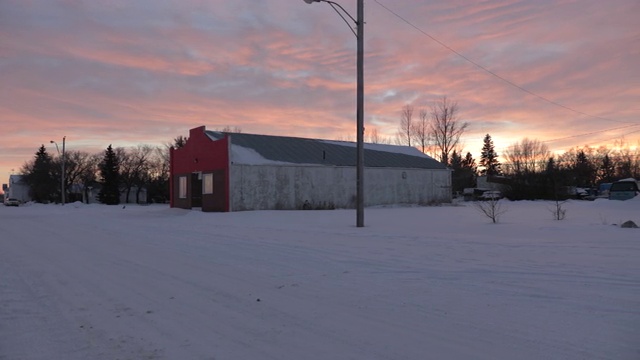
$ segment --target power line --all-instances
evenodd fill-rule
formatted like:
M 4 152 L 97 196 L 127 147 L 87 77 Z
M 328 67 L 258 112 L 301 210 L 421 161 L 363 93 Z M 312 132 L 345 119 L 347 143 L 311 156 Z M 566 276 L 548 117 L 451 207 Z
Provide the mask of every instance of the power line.
M 595 131 L 587 133 L 573 135 L 565 137 L 548 140 L 542 141 L 543 143 L 552 142 L 568 139 L 573 138 L 591 135 L 605 132 L 633 127 L 640 126 L 640 124 L 632 124 L 634 125 L 629 125 L 621 127 L 612 128 Z M 629 134 L 634 133 L 640 131 L 639 129 L 638 131 L 634 131 L 627 134 Z
M 600 140 L 601 142 L 608 141 L 615 139 L 622 138 L 623 136 L 632 134 L 640 132 L 640 128 L 639 130 L 632 131 L 625 134 L 614 137 L 608 138 L 609 139 Z
M 580 134 L 572 136 L 561 138 L 551 140 L 541 141 L 543 143 L 561 140 L 582 136 L 588 135 L 593 133 L 597 133 L 606 131 L 626 128 L 631 127 L 640 126 L 640 124 L 635 125 L 631 125 L 617 128 L 607 129 L 590 133 Z M 636 133 L 640 133 L 640 129 L 624 134 L 597 141 L 598 142 L 606 142 L 615 139 L 619 139 L 626 135 L 628 135 Z M 509 146 L 499 148 L 495 150 L 503 153 L 508 150 Z
M 606 121 L 625 123 L 631 123 L 635 124 L 634 122 L 624 121 L 611 119 L 593 115 L 582 112 L 547 98 L 522 87 L 503 77 L 483 66 L 452 48 L 412 23 L 377 0 L 374 0 L 378 5 L 404 22 L 408 25 L 421 33 L 448 50 L 480 69 L 510 85 L 524 92 L 540 99 L 546 102 L 562 108 L 569 111 L 585 116 Z

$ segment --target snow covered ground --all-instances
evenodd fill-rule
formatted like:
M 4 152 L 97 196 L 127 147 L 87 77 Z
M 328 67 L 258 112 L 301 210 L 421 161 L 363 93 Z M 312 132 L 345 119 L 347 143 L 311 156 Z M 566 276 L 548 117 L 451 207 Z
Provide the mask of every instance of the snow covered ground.
M 496 226 L 467 202 L 461 206 L 366 208 L 364 228 L 356 228 L 354 210 L 209 213 L 171 209 L 165 206 L 28 205 L 17 208 L 0 207 L 0 359 L 293 359 L 640 359 L 640 229 L 624 229 L 614 225 L 630 219 L 640 224 L 640 199 L 625 201 L 568 202 L 565 221 L 553 221 L 550 202 L 504 202 L 507 211 Z

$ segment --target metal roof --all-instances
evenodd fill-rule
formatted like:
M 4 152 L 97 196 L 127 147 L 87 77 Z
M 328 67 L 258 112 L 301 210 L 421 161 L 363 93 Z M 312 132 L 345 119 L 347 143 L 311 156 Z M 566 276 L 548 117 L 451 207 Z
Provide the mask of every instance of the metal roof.
M 205 131 L 211 139 L 222 139 L 226 134 L 230 136 L 232 146 L 236 145 L 253 150 L 268 160 L 279 162 L 301 164 L 313 164 L 333 166 L 356 166 L 356 144 L 352 142 L 342 142 L 304 138 L 237 133 L 226 133 L 211 131 Z M 371 167 L 411 168 L 434 169 L 447 169 L 443 164 L 413 148 L 402 146 L 370 144 L 365 144 L 364 157 L 364 167 Z M 407 154 L 410 150 L 415 150 L 416 155 Z M 371 147 L 378 147 L 374 151 Z

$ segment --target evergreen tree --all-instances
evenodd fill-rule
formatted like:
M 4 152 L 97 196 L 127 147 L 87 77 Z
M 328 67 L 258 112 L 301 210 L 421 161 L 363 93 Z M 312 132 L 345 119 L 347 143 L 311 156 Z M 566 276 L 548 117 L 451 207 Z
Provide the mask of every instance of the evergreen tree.
M 456 150 L 453 150 L 449 159 L 449 167 L 455 171 L 457 169 L 461 169 L 462 167 L 462 157 L 458 154 Z
M 542 177 L 546 183 L 544 187 L 546 188 L 546 192 L 545 197 L 556 200 L 558 200 L 560 196 L 560 189 L 562 185 L 562 172 L 554 158 L 550 157 L 547 162 L 545 170 Z
M 186 144 L 188 140 L 188 138 L 181 135 L 177 136 L 179 137 L 174 138 L 173 143 L 173 147 L 176 149 L 183 148 Z
M 452 190 L 455 192 L 461 192 L 465 188 L 470 188 L 475 186 L 476 182 L 476 173 L 477 169 L 475 161 L 469 151 L 464 158 L 454 150 L 451 154 L 449 166 L 453 170 L 452 177 Z
M 464 159 L 462 159 L 462 184 L 463 188 L 471 188 L 476 186 L 477 174 L 477 167 L 476 162 L 471 153 L 468 151 Z
M 611 157 L 607 154 L 605 154 L 599 167 L 599 180 L 602 182 L 609 183 L 615 181 L 616 171 L 616 165 Z
M 462 161 L 462 167 L 468 170 L 469 173 L 474 175 L 477 174 L 477 166 L 475 160 L 470 152 L 467 152 L 466 156 L 465 157 Z
M 486 134 L 484 138 L 482 150 L 480 160 L 480 166 L 484 168 L 481 171 L 481 175 L 494 176 L 502 174 L 501 168 L 501 164 L 497 161 L 498 155 L 496 152 L 493 141 L 490 135 Z
M 99 202 L 109 205 L 115 205 L 119 204 L 120 193 L 119 188 L 119 160 L 111 145 L 109 145 L 105 152 L 103 160 L 99 166 L 102 187 L 98 195 Z
M 572 169 L 573 173 L 575 177 L 575 186 L 586 187 L 592 186 L 595 181 L 596 173 L 596 169 L 595 167 L 588 158 L 584 151 L 585 150 L 580 150 L 576 156 L 575 162 Z
M 30 188 L 30 195 L 34 202 L 47 203 L 54 200 L 59 191 L 60 182 L 53 175 L 53 159 L 47 152 L 45 146 L 41 145 L 35 155 L 33 162 L 25 164 L 22 169 L 23 180 Z

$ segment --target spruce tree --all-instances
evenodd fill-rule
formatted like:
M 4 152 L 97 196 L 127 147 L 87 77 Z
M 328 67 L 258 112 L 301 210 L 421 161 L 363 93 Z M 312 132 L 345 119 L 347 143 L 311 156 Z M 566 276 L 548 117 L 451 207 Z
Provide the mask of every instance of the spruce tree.
M 449 166 L 453 170 L 452 177 L 452 188 L 453 192 L 462 192 L 464 188 L 470 188 L 475 186 L 476 167 L 475 160 L 468 151 L 464 159 L 455 149 L 448 160 L 450 160 Z
M 454 170 L 456 170 L 462 168 L 462 157 L 458 154 L 456 150 L 453 150 L 449 159 L 449 167 Z
M 22 169 L 23 181 L 30 187 L 30 195 L 34 202 L 47 203 L 54 200 L 59 190 L 60 183 L 53 175 L 53 160 L 46 150 L 45 146 L 41 145 L 35 155 L 33 162 L 25 164 Z
M 606 153 L 603 158 L 599 167 L 599 180 L 602 182 L 609 183 L 615 181 L 616 171 L 616 165 L 613 159 Z
M 180 135 L 174 139 L 173 142 L 173 146 L 175 149 L 182 148 L 186 145 L 188 138 L 181 135 Z
M 465 157 L 463 158 L 461 163 L 462 167 L 462 184 L 463 188 L 471 188 L 476 186 L 477 167 L 476 162 L 471 153 L 467 152 Z
M 501 164 L 497 161 L 498 155 L 496 152 L 493 141 L 490 135 L 486 134 L 484 138 L 482 150 L 479 165 L 484 168 L 481 171 L 481 175 L 494 176 L 501 175 Z
M 584 151 L 585 150 L 580 150 L 576 156 L 576 159 L 572 169 L 575 177 L 575 181 L 574 182 L 576 186 L 584 187 L 588 187 L 592 186 L 595 181 L 596 173 L 596 168 L 589 159 Z
M 99 202 L 109 205 L 116 205 L 120 203 L 119 178 L 119 161 L 117 156 L 113 150 L 110 144 L 105 151 L 105 156 L 99 166 L 102 187 L 98 195 Z
M 475 160 L 470 152 L 467 152 L 466 156 L 465 157 L 462 161 L 462 167 L 468 170 L 468 172 L 475 175 L 477 172 L 477 168 Z

